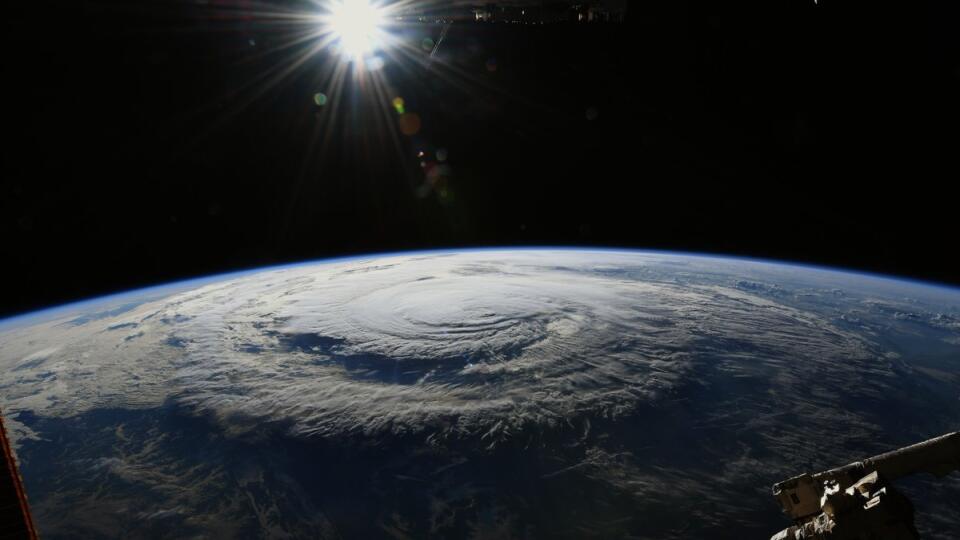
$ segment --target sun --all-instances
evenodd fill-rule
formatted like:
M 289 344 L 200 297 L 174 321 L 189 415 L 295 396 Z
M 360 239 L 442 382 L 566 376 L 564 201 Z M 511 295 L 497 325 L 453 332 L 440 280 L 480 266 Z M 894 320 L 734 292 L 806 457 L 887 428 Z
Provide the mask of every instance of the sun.
M 359 60 L 370 54 L 380 47 L 384 38 L 384 27 L 386 23 L 386 13 L 384 8 L 366 0 L 335 0 L 331 3 L 328 21 L 330 30 L 336 38 L 344 55 L 351 59 Z

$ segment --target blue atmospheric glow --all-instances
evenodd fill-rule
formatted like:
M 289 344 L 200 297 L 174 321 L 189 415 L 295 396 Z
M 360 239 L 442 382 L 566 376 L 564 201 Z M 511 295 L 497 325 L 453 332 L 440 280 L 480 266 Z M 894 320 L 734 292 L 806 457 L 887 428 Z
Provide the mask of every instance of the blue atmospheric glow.
M 854 276 L 893 284 L 927 288 L 955 294 L 960 292 L 960 286 L 859 270 L 826 266 L 799 262 L 709 253 L 633 248 L 574 246 L 536 246 L 449 248 L 402 251 L 378 252 L 247 268 L 216 274 L 115 292 L 104 295 L 12 315 L 0 320 L 0 327 L 40 319 L 59 313 L 64 313 L 124 298 L 133 294 L 163 297 L 179 290 L 184 290 L 210 283 L 259 272 L 306 266 L 402 256 L 449 254 L 477 252 L 546 251 L 604 252 L 658 255 L 682 258 L 708 259 L 722 261 L 738 261 L 783 268 L 793 268 L 834 274 L 840 276 Z

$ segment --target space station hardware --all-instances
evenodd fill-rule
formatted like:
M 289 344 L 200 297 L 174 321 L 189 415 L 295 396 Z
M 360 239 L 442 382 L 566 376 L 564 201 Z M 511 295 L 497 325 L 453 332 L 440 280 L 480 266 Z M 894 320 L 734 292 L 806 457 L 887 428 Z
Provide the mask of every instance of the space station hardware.
M 15 457 L 7 435 L 2 416 L 0 414 L 0 539 L 11 539 L 36 540 L 37 536 Z
M 941 477 L 960 468 L 960 432 L 954 432 L 833 469 L 813 474 L 806 473 L 775 484 L 772 489 L 773 495 L 795 524 L 772 536 L 770 540 L 894 540 L 919 538 L 914 522 L 914 510 L 909 500 L 891 484 L 899 478 L 918 473 L 928 473 Z

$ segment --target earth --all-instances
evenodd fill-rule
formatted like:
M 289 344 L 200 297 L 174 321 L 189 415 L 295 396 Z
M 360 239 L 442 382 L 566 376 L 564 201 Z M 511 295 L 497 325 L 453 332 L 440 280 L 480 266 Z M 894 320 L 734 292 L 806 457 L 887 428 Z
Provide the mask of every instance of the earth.
M 397 254 L 260 269 L 125 293 L 8 319 L 0 324 L 0 399 L 42 537 L 588 538 L 765 538 L 789 524 L 770 494 L 771 484 L 797 474 L 830 468 L 960 428 L 960 290 L 890 278 L 760 261 L 669 253 L 597 250 L 486 250 Z M 960 473 L 940 479 L 909 478 L 899 484 L 916 503 L 918 528 L 925 538 L 956 538 L 960 532 Z

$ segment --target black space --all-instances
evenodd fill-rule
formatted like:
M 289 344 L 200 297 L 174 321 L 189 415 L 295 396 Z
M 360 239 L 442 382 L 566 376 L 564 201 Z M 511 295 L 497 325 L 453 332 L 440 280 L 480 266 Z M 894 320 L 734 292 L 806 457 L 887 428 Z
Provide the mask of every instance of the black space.
M 956 253 L 960 65 L 957 3 L 839 1 L 630 1 L 627 24 L 500 25 L 453 23 L 429 68 L 425 51 L 404 66 L 389 62 L 380 73 L 392 84 L 390 95 L 378 100 L 354 78 L 338 94 L 322 84 L 320 74 L 329 53 L 314 54 L 275 86 L 262 84 L 313 44 L 265 53 L 291 36 L 291 28 L 267 16 L 274 8 L 310 10 L 310 2 L 210 2 L 143 1 L 18 2 L 5 7 L 2 58 L 3 141 L 0 210 L 6 278 L 0 282 L 0 315 L 129 288 L 245 267 L 357 253 L 432 247 L 523 245 L 630 246 L 746 255 L 840 266 L 960 284 Z M 398 94 L 423 122 L 415 137 L 402 136 L 387 102 Z M 417 151 L 431 163 L 440 147 L 448 150 L 447 173 L 427 182 Z M 442 25 L 426 24 L 401 32 L 408 44 L 439 37 Z M 331 102 L 321 109 L 312 100 L 316 91 L 331 92 Z

